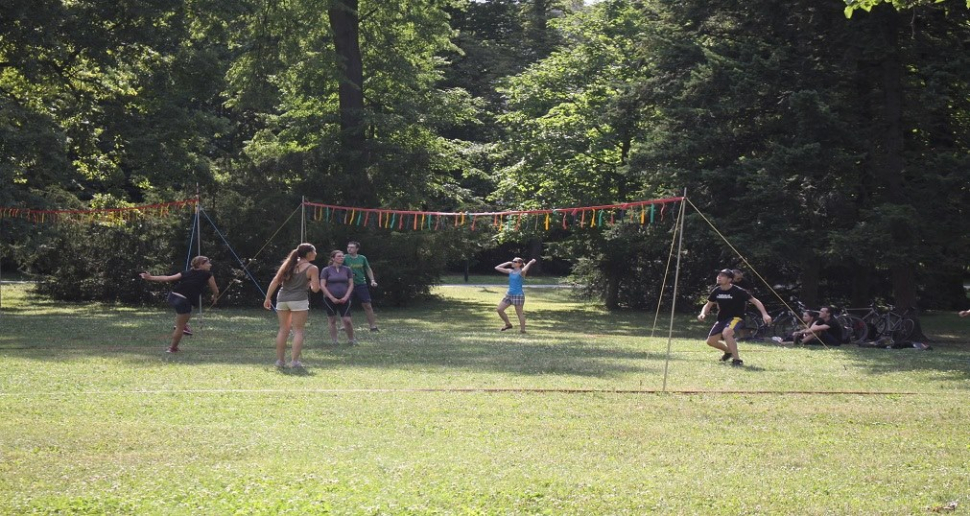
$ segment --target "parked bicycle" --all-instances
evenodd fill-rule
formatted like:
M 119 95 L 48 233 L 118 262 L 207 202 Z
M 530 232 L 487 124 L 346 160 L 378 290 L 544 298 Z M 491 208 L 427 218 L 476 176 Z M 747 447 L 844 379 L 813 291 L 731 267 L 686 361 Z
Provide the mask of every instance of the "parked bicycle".
M 785 306 L 768 312 L 772 319 L 772 325 L 766 325 L 760 313 L 754 310 L 746 311 L 741 339 L 761 340 L 771 336 L 777 336 L 783 338 L 802 326 L 801 319 L 801 313 L 809 310 L 804 304 L 796 300 L 792 300 L 793 310 Z
M 875 333 L 867 337 L 872 340 L 877 340 L 884 337 L 890 337 L 895 341 L 900 341 L 907 340 L 912 334 L 915 328 L 915 322 L 907 316 L 912 312 L 913 308 L 905 309 L 902 314 L 897 313 L 894 306 L 890 305 L 883 309 L 878 308 L 875 303 L 872 303 L 865 314 L 861 318 L 867 325 L 868 329 L 874 329 Z
M 860 344 L 866 341 L 869 335 L 869 328 L 867 323 L 860 317 L 850 314 L 846 308 L 842 308 L 834 315 L 843 329 L 843 342 L 853 344 Z

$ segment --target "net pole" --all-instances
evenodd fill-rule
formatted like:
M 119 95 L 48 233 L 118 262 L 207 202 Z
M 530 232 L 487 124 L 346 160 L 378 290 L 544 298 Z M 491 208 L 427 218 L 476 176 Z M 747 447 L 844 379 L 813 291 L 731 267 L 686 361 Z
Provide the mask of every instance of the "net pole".
M 681 264 L 682 247 L 684 230 L 684 224 L 686 203 L 682 202 L 679 218 L 680 222 L 675 273 L 668 334 L 668 338 L 663 380 L 662 392 L 666 392 L 672 343 L 672 336 L 679 282 L 679 276 Z M 687 194 L 687 191 L 685 187 L 683 195 L 686 202 Z
M 201 206 L 201 199 L 199 185 L 197 182 L 196 201 L 196 240 L 197 256 L 202 256 L 201 243 L 201 226 L 200 222 Z M 198 300 L 199 306 L 199 321 L 198 328 L 201 333 L 203 326 L 203 316 L 202 295 L 200 291 Z
M 301 196 L 301 237 L 300 242 L 302 243 L 307 241 L 306 236 L 306 203 L 305 196 Z

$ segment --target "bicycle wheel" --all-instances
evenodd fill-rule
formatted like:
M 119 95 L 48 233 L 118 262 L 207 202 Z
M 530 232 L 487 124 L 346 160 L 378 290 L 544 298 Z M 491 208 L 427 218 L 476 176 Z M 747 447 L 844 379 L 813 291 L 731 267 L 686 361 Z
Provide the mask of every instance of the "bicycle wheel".
M 868 336 L 868 325 L 859 317 L 846 314 L 837 317 L 839 322 L 843 329 L 843 341 L 852 344 L 859 344 L 865 342 Z
M 895 340 L 897 337 L 897 333 L 902 327 L 902 319 L 897 313 L 889 312 L 882 315 L 876 322 L 876 327 L 879 337 L 890 336 Z
M 771 326 L 772 334 L 777 337 L 785 338 L 801 326 L 799 318 L 792 314 L 788 313 L 779 317 L 778 319 L 773 322 Z
M 738 332 L 740 335 L 740 339 L 758 340 L 762 338 L 765 331 L 765 326 L 759 313 L 746 312 L 743 321 L 743 326 Z
M 882 336 L 878 324 L 883 319 L 879 316 L 871 313 L 862 318 L 866 324 L 868 332 L 867 339 L 873 341 L 877 340 Z
M 908 340 L 911 336 L 915 328 L 915 322 L 911 319 L 905 318 L 901 318 L 900 324 L 898 328 L 894 333 L 894 340 L 900 341 L 904 341 Z

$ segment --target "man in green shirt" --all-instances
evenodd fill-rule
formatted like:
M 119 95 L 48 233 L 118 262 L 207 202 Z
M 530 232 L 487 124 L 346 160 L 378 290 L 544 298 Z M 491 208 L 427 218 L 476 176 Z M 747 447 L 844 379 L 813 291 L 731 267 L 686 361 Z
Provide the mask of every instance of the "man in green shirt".
M 354 284 L 353 296 L 360 304 L 363 308 L 370 327 L 370 331 L 375 332 L 379 331 L 376 322 L 376 317 L 373 310 L 369 291 L 368 287 L 376 287 L 377 283 L 372 270 L 366 257 L 357 253 L 360 249 L 360 243 L 356 241 L 350 241 L 347 246 L 347 255 L 345 256 L 344 265 L 349 267 L 353 271 Z

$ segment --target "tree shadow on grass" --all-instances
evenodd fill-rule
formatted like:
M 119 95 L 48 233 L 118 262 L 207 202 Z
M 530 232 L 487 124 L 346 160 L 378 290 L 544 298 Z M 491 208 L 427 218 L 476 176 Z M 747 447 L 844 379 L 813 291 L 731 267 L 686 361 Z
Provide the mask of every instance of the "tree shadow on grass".
M 530 319 L 529 334 L 498 332 L 493 305 L 485 302 L 436 300 L 406 309 L 389 309 L 380 311 L 381 333 L 360 332 L 361 347 L 330 346 L 325 315 L 312 313 L 304 352 L 312 356 L 308 371 L 338 370 L 344 367 L 433 371 L 499 372 L 526 376 L 551 375 L 607 378 L 636 373 L 654 374 L 662 369 L 666 355 L 637 348 L 629 337 L 640 330 L 631 322 L 622 318 L 590 325 L 577 324 L 566 315 L 543 309 L 543 316 Z M 124 360 L 143 363 L 155 361 L 185 365 L 248 364 L 265 367 L 273 360 L 273 340 L 277 327 L 274 314 L 260 310 L 211 310 L 190 321 L 196 335 L 183 337 L 178 354 L 165 354 L 174 316 L 168 312 L 138 310 L 121 312 L 77 306 L 54 313 L 5 314 L 4 327 L 11 330 L 0 337 L 0 355 L 54 362 L 97 359 Z
M 668 322 L 661 313 L 655 339 L 649 339 L 654 315 L 634 312 L 611 312 L 574 303 L 556 304 L 558 294 L 530 296 L 543 302 L 527 304 L 528 333 L 499 332 L 500 321 L 494 310 L 502 290 L 485 288 L 476 299 L 436 299 L 403 308 L 384 308 L 378 314 L 381 333 L 360 332 L 361 347 L 329 347 L 326 318 L 320 311 L 313 311 L 307 333 L 308 371 L 337 371 L 347 367 L 380 370 L 415 370 L 433 374 L 450 371 L 505 373 L 534 377 L 552 375 L 607 379 L 633 375 L 656 375 L 664 370 Z M 168 362 L 183 365 L 246 364 L 265 367 L 273 361 L 273 340 L 277 327 L 275 315 L 262 309 L 208 309 L 203 318 L 192 318 L 196 335 L 182 339 L 183 352 L 173 357 L 165 354 L 174 317 L 169 311 L 126 308 L 115 310 L 105 306 L 53 306 L 49 310 L 4 311 L 0 339 L 0 355 L 40 361 L 70 361 L 94 358 L 121 359 L 135 363 Z M 937 347 L 934 351 L 872 349 L 845 346 L 817 351 L 821 353 L 837 353 L 871 375 L 905 371 L 935 371 L 949 380 L 970 379 L 970 354 L 965 349 Z M 690 316 L 677 316 L 673 338 L 696 339 L 700 350 L 710 325 Z M 744 341 L 741 349 L 778 349 L 776 344 Z M 670 360 L 687 360 L 677 352 Z M 361 312 L 354 315 L 358 323 L 363 320 Z M 514 310 L 507 312 L 515 322 Z

